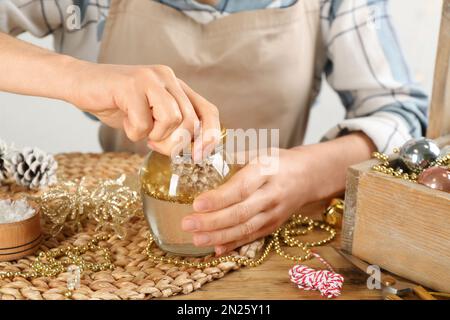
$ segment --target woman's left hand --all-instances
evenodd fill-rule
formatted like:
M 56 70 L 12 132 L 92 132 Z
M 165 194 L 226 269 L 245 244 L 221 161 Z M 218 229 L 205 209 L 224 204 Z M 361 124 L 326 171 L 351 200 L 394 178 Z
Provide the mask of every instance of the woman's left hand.
M 311 156 L 306 152 L 294 149 L 290 150 L 276 149 L 278 155 L 256 159 L 245 166 L 225 183 L 216 189 L 202 194 L 196 198 L 193 205 L 196 212 L 184 218 L 182 224 L 183 230 L 194 233 L 193 238 L 194 244 L 198 246 L 215 246 L 216 255 L 221 255 L 238 247 L 269 234 L 278 228 L 297 210 L 303 205 L 310 201 L 312 175 L 308 162 L 311 161 Z

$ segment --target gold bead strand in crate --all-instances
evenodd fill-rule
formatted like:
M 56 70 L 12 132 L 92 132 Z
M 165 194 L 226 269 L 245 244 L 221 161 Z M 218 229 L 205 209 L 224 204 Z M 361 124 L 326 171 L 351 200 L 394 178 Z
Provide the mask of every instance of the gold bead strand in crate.
M 310 218 L 299 215 L 294 215 L 286 225 L 280 228 L 271 235 L 269 241 L 259 258 L 255 259 L 251 259 L 233 256 L 232 255 L 216 258 L 203 262 L 192 262 L 182 259 L 172 257 L 158 256 L 152 253 L 152 247 L 154 243 L 154 238 L 150 235 L 148 244 L 146 250 L 149 259 L 156 262 L 160 262 L 182 266 L 201 268 L 207 268 L 212 266 L 216 266 L 224 262 L 234 262 L 241 266 L 256 267 L 263 263 L 267 258 L 272 250 L 286 259 L 294 261 L 304 261 L 312 258 L 311 247 L 323 245 L 331 241 L 336 235 L 336 231 L 327 224 L 315 221 Z M 301 242 L 292 237 L 300 235 L 304 235 L 312 231 L 316 227 L 331 234 L 326 238 L 315 242 Z M 303 255 L 292 255 L 285 252 L 282 248 L 283 244 L 292 247 L 298 247 L 303 251 Z
M 435 163 L 436 166 L 446 166 L 450 168 L 450 153 L 447 154 L 438 158 Z
M 416 182 L 416 181 L 418 177 L 416 173 L 408 173 L 404 172 L 401 168 L 395 169 L 391 167 L 390 168 L 389 158 L 386 154 L 378 152 L 375 152 L 371 155 L 378 160 L 379 160 L 379 164 L 373 166 L 372 169 L 373 170 L 377 172 L 383 173 L 398 178 L 412 182 Z M 398 150 L 394 150 L 394 152 L 398 152 Z

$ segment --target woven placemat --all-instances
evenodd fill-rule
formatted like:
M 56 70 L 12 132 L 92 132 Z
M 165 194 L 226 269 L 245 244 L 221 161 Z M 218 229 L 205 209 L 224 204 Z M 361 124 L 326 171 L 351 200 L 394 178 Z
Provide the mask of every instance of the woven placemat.
M 206 283 L 222 278 L 229 271 L 239 269 L 238 265 L 233 262 L 224 262 L 215 267 L 200 269 L 184 267 L 178 267 L 170 264 L 156 263 L 150 261 L 144 251 L 147 245 L 149 229 L 147 224 L 143 217 L 135 217 L 126 224 L 127 235 L 123 240 L 115 235 L 104 244 L 110 248 L 115 269 L 111 271 L 103 271 L 97 272 L 87 271 L 82 274 L 80 287 L 73 292 L 72 299 L 145 299 L 169 297 L 179 294 L 187 294 L 202 287 Z M 76 153 L 57 155 L 59 181 L 73 180 L 85 177 L 94 183 L 100 179 L 113 179 L 122 174 L 135 174 L 143 160 L 140 156 L 124 153 L 86 154 Z M 18 299 L 51 300 L 67 299 L 65 295 L 69 273 L 62 273 L 54 278 L 41 277 L 29 280 L 19 277 L 12 279 L 0 280 L 0 299 L 5 300 Z M 97 234 L 94 223 L 89 222 L 80 233 L 70 234 L 63 232 L 55 237 L 49 237 L 40 245 L 40 250 L 46 250 L 68 244 L 79 245 L 85 244 Z M 30 265 L 35 256 L 30 256 L 14 262 L 0 262 L 0 271 L 25 271 L 30 269 Z M 13 186 L 1 186 L 0 191 L 0 198 L 17 198 L 30 194 L 28 190 Z M 263 245 L 263 241 L 258 241 L 243 247 L 236 254 L 247 257 L 253 258 L 258 251 Z M 97 253 L 89 252 L 84 255 L 88 260 L 95 261 L 98 257 Z M 153 248 L 153 253 L 159 255 L 166 254 L 157 248 Z

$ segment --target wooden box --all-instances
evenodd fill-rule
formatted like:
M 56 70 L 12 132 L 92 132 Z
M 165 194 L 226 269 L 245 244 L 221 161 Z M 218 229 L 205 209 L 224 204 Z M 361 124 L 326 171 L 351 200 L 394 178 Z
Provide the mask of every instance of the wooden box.
M 379 173 L 374 172 L 370 169 L 377 161 L 369 161 L 350 167 L 348 173 L 345 200 L 345 208 L 342 235 L 342 248 L 357 257 L 407 279 L 438 291 L 450 292 L 450 194 Z M 444 0 L 432 99 L 427 136 L 437 141 L 441 146 L 450 144 L 450 0 Z
M 37 251 L 42 239 L 39 208 L 34 203 L 30 203 L 36 211 L 33 216 L 25 220 L 16 222 L 0 224 L 0 262 L 7 261 L 17 260 L 28 255 L 30 255 Z

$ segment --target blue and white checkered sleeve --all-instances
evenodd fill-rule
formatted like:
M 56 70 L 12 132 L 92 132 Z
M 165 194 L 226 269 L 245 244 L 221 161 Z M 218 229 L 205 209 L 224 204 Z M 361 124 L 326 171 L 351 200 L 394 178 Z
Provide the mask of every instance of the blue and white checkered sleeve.
M 338 94 L 346 109 L 346 119 L 333 128 L 325 135 L 324 140 L 332 139 L 353 131 L 361 131 L 370 137 L 380 152 L 391 152 L 394 147 L 401 146 L 407 139 L 424 135 L 427 124 L 427 116 L 428 98 L 421 88 L 413 82 L 389 16 L 386 0 L 324 0 L 321 14 L 323 38 L 327 51 L 327 61 L 325 68 L 327 80 Z
M 51 1 L 29 0 L 0 0 L 0 32 L 7 33 L 16 36 L 24 32 L 29 32 L 37 37 L 44 37 L 47 35 L 52 33 L 63 25 L 64 21 L 63 17 L 65 13 L 63 9 L 67 7 L 68 4 L 73 4 L 72 0 Z

